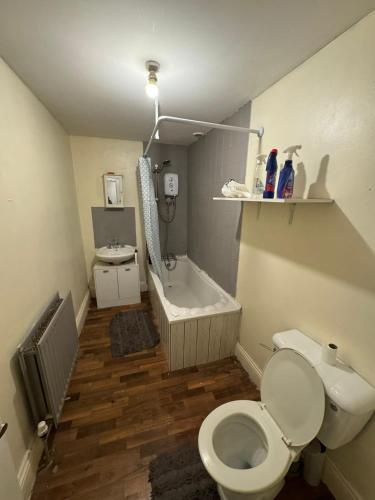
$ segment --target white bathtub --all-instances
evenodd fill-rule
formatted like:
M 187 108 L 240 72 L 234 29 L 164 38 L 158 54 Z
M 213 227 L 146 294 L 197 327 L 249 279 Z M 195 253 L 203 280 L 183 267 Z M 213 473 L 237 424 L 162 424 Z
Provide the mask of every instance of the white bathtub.
M 186 256 L 178 257 L 176 268 L 172 271 L 163 268 L 164 291 L 161 281 L 149 266 L 149 286 L 151 302 L 155 318 L 160 330 L 162 344 L 169 362 L 169 368 L 173 370 L 208 362 L 227 357 L 233 354 L 235 344 L 237 340 L 241 307 L 239 303 L 228 294 Z
M 241 308 L 240 304 L 227 293 L 186 256 L 178 256 L 177 265 L 173 271 L 168 271 L 163 264 L 163 277 L 165 284 L 165 296 L 163 292 L 163 287 L 157 275 L 152 270 L 150 266 L 150 275 L 166 314 L 169 322 L 214 315 L 219 313 L 238 312 Z

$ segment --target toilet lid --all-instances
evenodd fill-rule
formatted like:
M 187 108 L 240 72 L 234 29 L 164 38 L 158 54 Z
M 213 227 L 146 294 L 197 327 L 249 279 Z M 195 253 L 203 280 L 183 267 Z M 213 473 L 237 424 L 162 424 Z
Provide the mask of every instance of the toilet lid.
M 322 381 L 316 371 L 302 355 L 291 349 L 284 348 L 278 351 L 272 356 L 265 368 L 261 383 L 261 399 L 272 418 L 278 425 L 291 446 L 301 446 L 310 442 L 318 433 L 323 421 L 325 406 L 325 393 Z

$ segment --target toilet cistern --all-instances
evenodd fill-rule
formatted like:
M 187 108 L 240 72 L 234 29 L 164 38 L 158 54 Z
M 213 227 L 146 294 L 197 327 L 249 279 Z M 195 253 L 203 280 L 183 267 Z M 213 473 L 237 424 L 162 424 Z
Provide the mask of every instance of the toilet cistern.
M 278 349 L 291 348 L 305 357 L 315 369 L 323 382 L 326 398 L 326 405 L 325 416 L 320 430 L 317 437 L 327 448 L 334 449 L 350 442 L 362 429 L 371 417 L 375 409 L 375 389 L 362 377 L 338 358 L 335 364 L 331 365 L 322 360 L 321 351 L 321 345 L 300 331 L 295 329 L 273 334 L 273 343 Z

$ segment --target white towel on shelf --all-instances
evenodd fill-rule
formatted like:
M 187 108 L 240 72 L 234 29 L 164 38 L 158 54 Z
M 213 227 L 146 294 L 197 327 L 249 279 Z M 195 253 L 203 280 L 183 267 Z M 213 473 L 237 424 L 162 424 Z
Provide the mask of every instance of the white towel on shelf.
M 248 190 L 246 185 L 244 184 L 238 183 L 232 179 L 231 178 L 228 182 L 223 185 L 222 189 L 222 193 L 224 197 L 245 198 L 250 198 L 251 194 Z

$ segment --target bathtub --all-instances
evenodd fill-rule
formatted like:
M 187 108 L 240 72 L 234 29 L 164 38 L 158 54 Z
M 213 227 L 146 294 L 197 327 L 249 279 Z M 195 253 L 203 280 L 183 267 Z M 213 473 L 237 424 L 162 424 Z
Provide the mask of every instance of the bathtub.
M 179 256 L 177 260 L 177 265 L 173 271 L 169 271 L 163 266 L 164 293 L 162 284 L 158 277 L 153 271 L 152 266 L 148 267 L 148 281 L 151 303 L 155 319 L 159 329 L 162 346 L 168 360 L 169 367 L 171 371 L 213 361 L 227 357 L 233 354 L 238 335 L 241 307 L 239 303 L 228 294 L 203 271 L 196 266 L 187 256 Z

